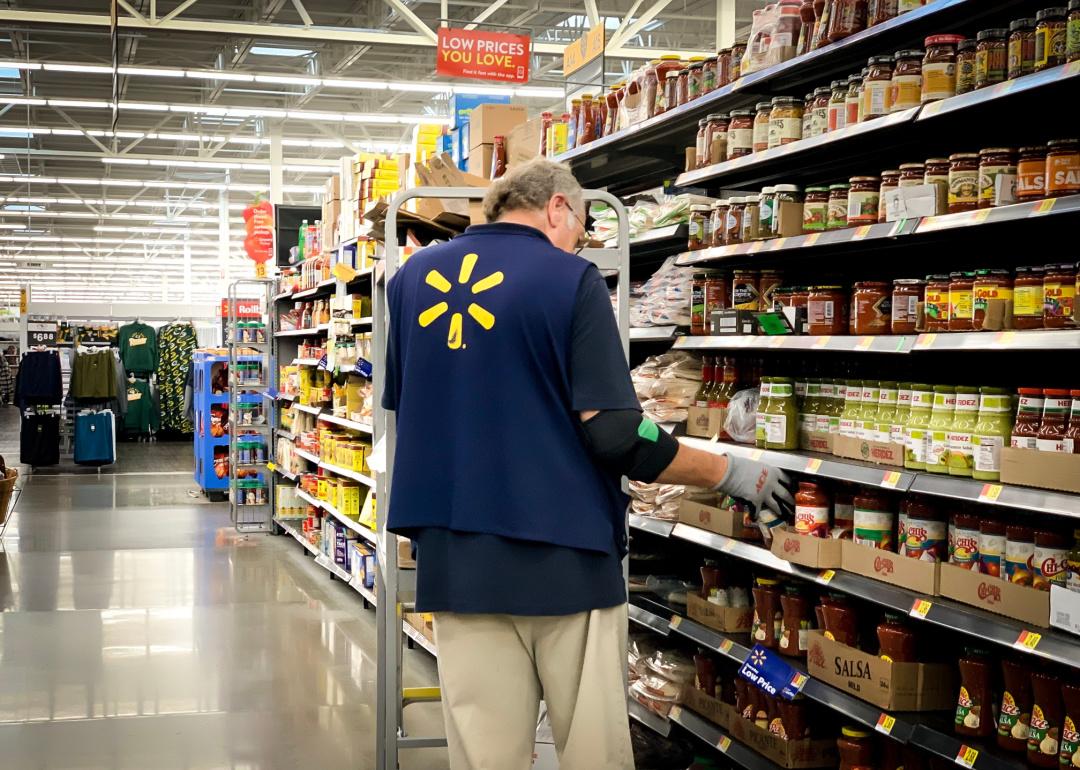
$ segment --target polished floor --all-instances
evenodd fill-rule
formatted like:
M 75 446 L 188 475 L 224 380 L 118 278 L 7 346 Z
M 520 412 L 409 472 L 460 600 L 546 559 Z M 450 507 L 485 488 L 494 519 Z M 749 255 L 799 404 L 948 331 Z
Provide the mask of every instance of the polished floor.
M 120 464 L 109 474 L 37 474 L 24 477 L 22 495 L 5 533 L 0 558 L 0 767 L 13 770 L 297 770 L 356 770 L 374 767 L 375 675 L 374 612 L 363 609 L 358 596 L 311 562 L 289 536 L 238 536 L 229 524 L 227 508 L 196 495 L 191 477 L 170 467 L 170 453 L 150 444 L 141 448 L 139 467 L 155 465 L 165 472 L 129 472 Z M 406 686 L 436 682 L 435 661 L 421 650 L 405 652 Z M 408 727 L 416 735 L 443 734 L 437 704 L 410 705 Z M 401 768 L 439 770 L 447 767 L 444 749 L 404 753 Z M 16 461 L 8 430 L 0 430 L 0 453 Z

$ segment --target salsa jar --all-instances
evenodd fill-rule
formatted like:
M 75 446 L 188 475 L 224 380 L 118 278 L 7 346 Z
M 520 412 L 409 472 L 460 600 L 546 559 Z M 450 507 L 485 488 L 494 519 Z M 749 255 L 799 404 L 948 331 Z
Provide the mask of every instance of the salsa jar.
M 891 81 L 890 112 L 896 112 L 919 106 L 921 102 L 922 88 L 922 64 L 925 53 L 921 50 L 902 50 L 895 55 L 896 62 Z
M 814 92 L 813 109 L 811 117 L 809 136 L 817 136 L 828 132 L 829 120 L 833 91 L 830 87 L 819 87 Z
M 926 103 L 951 97 L 957 94 L 957 47 L 965 38 L 961 35 L 944 34 L 927 37 L 924 42 L 926 49 L 922 66 L 922 83 L 921 102 Z
M 1026 751 L 1027 741 L 1033 697 L 1031 685 L 1031 669 L 1025 664 L 1009 658 L 1002 658 L 1003 682 L 1002 700 L 999 712 L 997 731 L 997 744 L 1002 748 L 1013 753 Z
M 845 110 L 844 125 L 845 127 L 854 125 L 858 123 L 860 118 L 860 113 L 862 78 L 861 74 L 849 77 L 847 89 L 845 96 Z
M 846 109 L 845 104 L 848 84 L 847 80 L 832 81 L 826 122 L 825 133 L 834 131 L 844 128 L 846 124 Z
M 732 48 L 725 48 L 718 51 L 716 65 L 716 88 L 727 86 L 732 80 L 731 68 L 732 64 Z
M 704 159 L 705 166 L 726 160 L 728 150 L 729 130 L 730 122 L 728 116 L 722 113 L 714 113 L 707 116 Z
M 808 633 L 812 626 L 813 611 L 810 599 L 799 584 L 788 584 L 780 598 L 782 611 L 781 631 L 778 642 L 778 649 L 784 655 L 805 657 L 808 647 Z M 784 725 L 790 737 L 801 737 L 804 731 L 798 724 Z
M 902 616 L 888 611 L 885 615 L 885 621 L 877 626 L 876 632 L 879 644 L 879 657 L 891 663 L 918 663 L 916 653 L 916 634 L 903 623 Z
M 776 97 L 772 100 L 769 119 L 767 144 L 768 148 L 781 146 L 802 139 L 802 123 L 804 112 L 804 107 L 798 100 L 792 97 Z
M 829 197 L 829 188 L 824 186 L 807 186 L 803 208 L 803 233 L 823 232 L 826 228 Z
M 712 238 L 711 231 L 711 210 L 709 205 L 697 204 L 691 206 L 688 231 L 689 229 L 688 250 L 693 251 L 708 248 Z
M 950 286 L 950 276 L 941 274 L 927 276 L 925 288 L 924 300 L 925 332 L 941 332 L 949 330 L 950 308 L 949 290 Z
M 858 226 L 877 223 L 880 204 L 880 178 L 872 176 L 852 177 L 849 181 L 850 185 L 848 193 L 846 219 L 847 226 Z
M 958 662 L 961 679 L 961 684 L 954 722 L 954 731 L 960 735 L 984 737 L 988 737 L 995 734 L 997 726 L 993 718 L 993 685 L 992 664 L 988 654 L 980 650 L 968 649 Z
M 753 126 L 753 152 L 760 152 L 769 148 L 769 137 L 771 125 L 771 118 L 772 102 L 758 102 L 755 107 L 755 116 Z
M 982 330 L 988 309 L 991 301 L 1005 302 L 1007 307 L 1012 306 L 1013 296 L 1013 281 L 1009 271 L 1000 269 L 983 269 L 977 270 L 973 288 L 973 325 L 975 330 Z
M 1072 195 L 1080 193 L 1080 142 L 1076 139 L 1057 139 L 1049 142 L 1046 158 L 1046 197 L 1051 198 L 1061 196 Z
M 1046 265 L 1043 280 L 1043 327 L 1050 329 L 1072 328 L 1075 324 L 1075 309 L 1077 272 L 1074 263 Z
M 732 308 L 740 310 L 757 311 L 759 307 L 758 274 L 756 270 L 735 270 L 732 285 Z
M 807 305 L 808 315 L 808 328 L 807 333 L 811 335 L 836 335 L 845 334 L 848 326 L 847 295 L 841 286 L 815 286 L 810 288 Z
M 681 106 L 686 104 L 690 101 L 689 72 L 689 68 L 682 68 L 677 71 L 676 88 L 676 101 L 674 106 Z M 672 105 L 668 104 L 668 109 L 672 109 Z
M 881 56 L 874 56 L 869 59 L 869 71 L 865 81 L 864 104 L 862 119 L 866 120 L 887 115 L 891 109 L 890 101 L 893 73 L 893 57 L 886 55 Z
M 1004 28 L 993 28 L 979 31 L 976 38 L 976 60 L 975 89 L 981 89 L 1002 82 L 1006 79 L 1008 60 L 1008 46 L 1007 41 L 1009 30 Z
M 742 76 L 741 63 L 746 51 L 747 45 L 747 40 L 736 41 L 732 49 L 731 57 L 730 83 L 737 80 Z
M 979 151 L 978 188 L 978 208 L 988 208 L 1016 203 L 1016 179 L 1017 175 L 1016 154 L 1012 148 L 989 148 Z
M 868 13 L 868 26 L 872 26 L 883 23 L 898 16 L 898 0 L 869 0 Z
M 1035 52 L 1035 34 L 1036 20 L 1032 18 L 1013 19 L 1009 27 L 1007 73 L 1007 79 L 1014 79 L 1034 72 Z
M 703 60 L 691 63 L 688 69 L 687 84 L 687 101 L 691 101 L 699 97 L 704 93 L 703 88 Z
M 718 56 L 707 57 L 702 63 L 701 82 L 701 95 L 707 94 L 717 88 L 717 66 Z
M 1014 283 L 1013 324 L 1014 329 L 1022 330 L 1039 329 L 1043 328 L 1044 276 L 1045 271 L 1042 267 L 1034 266 L 1017 267 Z
M 829 186 L 829 198 L 827 211 L 826 230 L 835 230 L 847 228 L 849 185 L 840 183 Z
M 705 312 L 704 323 L 707 335 L 711 326 L 711 317 L 713 312 L 727 309 L 729 305 L 728 299 L 731 295 L 731 281 L 728 273 L 719 271 L 708 274 L 705 284 Z
M 898 186 L 902 188 L 926 184 L 925 177 L 925 164 L 917 162 L 903 163 L 899 167 L 900 174 Z
M 888 170 L 882 172 L 879 190 L 879 202 L 877 222 L 882 223 L 887 222 L 886 199 L 887 193 L 898 188 L 901 175 L 900 170 Z
M 782 621 L 782 607 L 780 601 L 781 594 L 779 580 L 771 578 L 758 577 L 752 590 L 753 600 L 753 617 L 751 635 L 752 641 L 766 648 L 776 649 L 779 638 L 779 632 Z
M 948 181 L 948 213 L 952 214 L 972 210 L 978 208 L 979 194 L 979 156 L 975 153 L 956 153 L 949 157 L 950 166 Z
M 874 742 L 870 732 L 864 729 L 852 726 L 844 726 L 841 731 L 841 735 L 837 740 L 837 747 L 839 758 L 838 770 L 864 770 L 875 767 L 875 751 Z
M 1047 152 L 1044 147 L 1035 146 L 1020 148 L 1017 169 L 1017 199 L 1021 202 L 1038 200 L 1044 198 L 1046 193 L 1046 158 Z
M 827 492 L 817 482 L 801 481 L 795 496 L 795 506 L 794 529 L 797 534 L 822 538 L 827 538 L 831 523 L 831 501 Z
M 669 111 L 678 106 L 679 70 L 671 70 L 666 73 L 662 90 L 663 96 L 661 102 L 662 107 L 661 112 Z
M 950 274 L 949 291 L 949 314 L 948 331 L 972 331 L 974 327 L 973 319 L 974 309 L 974 272 L 954 272 Z
M 1068 10 L 1063 7 L 1051 7 L 1040 10 L 1036 15 L 1035 50 L 1035 71 L 1040 71 L 1066 63 L 1067 21 Z
M 736 109 L 731 112 L 728 128 L 727 149 L 727 159 L 733 159 L 749 155 L 753 152 L 755 121 L 754 112 L 749 109 Z
M 888 283 L 882 282 L 865 281 L 854 284 L 854 330 L 856 335 L 877 335 L 890 333 L 892 313 L 891 308 L 891 291 Z
M 972 39 L 965 39 L 958 45 L 957 54 L 957 73 L 956 94 L 963 94 L 975 90 L 975 80 L 977 65 L 977 42 Z
M 707 128 L 708 122 L 707 118 L 703 118 L 698 121 L 698 128 L 695 141 L 695 156 L 694 167 L 698 169 L 702 168 L 706 163 L 705 159 L 707 155 L 706 144 L 707 146 Z
M 712 221 L 711 228 L 711 239 L 709 244 L 710 248 L 724 245 L 724 241 L 727 213 L 729 202 L 727 199 L 722 199 L 713 204 L 710 216 Z
M 834 43 L 859 32 L 866 28 L 867 22 L 867 0 L 830 0 L 831 14 L 829 20 L 828 41 Z
M 752 195 L 743 197 L 744 205 L 744 209 L 742 221 L 742 229 L 741 238 L 742 242 L 747 243 L 759 238 L 760 224 L 760 195 Z
M 921 279 L 896 279 L 893 283 L 891 302 L 891 334 L 914 334 L 917 330 L 919 323 L 919 316 L 918 309 L 925 290 L 926 282 Z
M 855 496 L 854 501 L 855 510 L 853 543 L 880 550 L 895 552 L 896 515 L 892 510 L 888 498 L 874 490 L 864 490 Z
M 1031 716 L 1027 744 L 1027 763 L 1042 768 L 1057 768 L 1062 766 L 1059 761 L 1060 735 L 1063 719 L 1063 708 L 1061 694 L 1061 680 L 1054 674 L 1041 671 L 1033 671 L 1031 678 L 1032 690 L 1033 694 Z
M 945 213 L 948 209 L 950 161 L 946 158 L 929 158 L 924 165 L 924 184 L 936 186 L 936 203 L 938 214 Z
M 746 207 L 745 202 L 745 197 L 740 197 L 736 196 L 729 199 L 729 206 L 727 212 L 724 237 L 724 244 L 729 245 L 742 243 L 743 221 Z

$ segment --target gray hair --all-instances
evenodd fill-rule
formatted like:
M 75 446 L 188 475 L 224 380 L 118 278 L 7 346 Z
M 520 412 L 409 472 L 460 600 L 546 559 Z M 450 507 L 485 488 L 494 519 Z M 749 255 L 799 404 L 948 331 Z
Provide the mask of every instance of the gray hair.
M 543 210 L 554 195 L 561 194 L 568 198 L 580 216 L 584 216 L 582 189 L 567 165 L 537 157 L 511 170 L 504 176 L 492 182 L 483 200 L 484 213 L 488 222 L 494 222 L 508 212 L 521 210 L 530 211 Z

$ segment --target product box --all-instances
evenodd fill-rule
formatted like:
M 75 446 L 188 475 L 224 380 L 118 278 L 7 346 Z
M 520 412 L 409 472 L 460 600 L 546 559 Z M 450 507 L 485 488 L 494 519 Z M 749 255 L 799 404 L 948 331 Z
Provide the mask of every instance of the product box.
M 857 544 L 846 539 L 842 543 L 842 569 L 931 596 L 938 595 L 939 591 L 940 564 L 908 557 L 895 553 Z
M 696 687 L 688 686 L 684 691 L 683 702 L 685 706 L 706 719 L 722 727 L 727 727 L 731 716 L 735 715 L 734 709 L 720 700 L 709 695 Z
M 757 333 L 757 322 L 754 311 L 733 309 L 712 311 L 709 321 L 711 335 L 753 335 Z
M 792 563 L 814 568 L 838 568 L 842 566 L 842 541 L 838 539 L 807 536 L 782 527 L 775 527 L 773 531 L 772 553 L 778 557 Z
M 1050 623 L 1050 593 L 1025 586 L 1014 584 L 1007 580 L 968 570 L 953 564 L 940 564 L 940 595 L 945 596 L 976 607 L 1041 627 L 1048 627 Z
M 401 569 L 416 569 L 416 562 L 412 555 L 412 543 L 410 539 L 399 535 L 397 536 L 398 554 L 398 567 Z
M 473 109 L 469 118 L 469 141 L 470 155 L 473 148 L 485 144 L 493 144 L 495 136 L 507 136 L 513 129 L 527 121 L 527 112 L 525 106 L 506 104 L 481 104 Z
M 803 225 L 804 206 L 801 202 L 783 201 L 778 204 L 777 215 L 777 237 L 794 237 L 804 234 Z
M 753 618 L 753 609 L 749 607 L 741 608 L 724 607 L 707 601 L 694 592 L 687 592 L 687 610 L 689 618 L 711 629 L 727 633 L 745 633 L 751 631 Z
M 542 118 L 536 117 L 523 123 L 512 130 L 506 137 L 507 161 L 508 166 L 512 168 L 522 164 L 539 155 Z
M 895 467 L 904 467 L 904 445 L 865 440 L 837 435 L 832 439 L 832 453 L 836 456 Z
M 1050 596 L 1050 622 L 1052 626 L 1072 633 L 1080 635 L 1080 593 L 1056 585 L 1051 587 Z
M 685 524 L 729 537 L 747 540 L 753 540 L 760 539 L 760 531 L 754 527 L 746 526 L 744 512 L 713 506 L 685 499 L 680 502 L 679 513 L 679 521 Z
M 404 620 L 424 637 L 433 644 L 435 644 L 435 637 L 433 625 L 425 620 L 425 615 L 414 613 L 404 613 Z
M 799 439 L 801 449 L 828 454 L 834 454 L 834 434 L 815 431 L 800 431 Z
M 1003 447 L 1001 451 L 1001 483 L 1013 484 L 1076 493 L 1080 493 L 1080 454 L 1075 454 Z
M 883 198 L 886 214 L 886 221 L 891 222 L 903 219 L 915 219 L 946 214 L 947 208 L 943 185 L 927 184 L 895 188 L 884 193 Z
M 955 707 L 957 693 L 952 666 L 945 664 L 913 663 L 894 663 L 828 638 L 819 630 L 810 630 L 808 642 L 807 671 L 813 677 L 885 710 L 914 711 L 948 710 Z
M 744 744 L 782 767 L 792 769 L 838 767 L 836 739 L 813 739 L 787 740 L 772 732 L 759 726 L 754 722 L 741 716 L 729 704 L 721 704 L 726 713 L 726 726 L 732 738 Z
M 472 147 L 470 153 L 466 161 L 466 169 L 467 173 L 482 177 L 490 177 L 493 158 L 494 145 L 490 144 L 484 144 Z
M 696 437 L 711 438 L 718 436 L 721 432 L 726 415 L 726 408 L 709 408 L 690 406 L 688 412 L 688 418 L 686 426 L 687 435 Z
M 323 202 L 332 201 L 340 201 L 341 197 L 341 176 L 338 174 L 333 174 L 327 178 L 324 185 Z

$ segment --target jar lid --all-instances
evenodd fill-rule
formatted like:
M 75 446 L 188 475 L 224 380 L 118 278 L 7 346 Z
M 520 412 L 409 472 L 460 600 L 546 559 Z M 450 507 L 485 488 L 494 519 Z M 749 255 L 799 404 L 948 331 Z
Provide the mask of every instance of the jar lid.
M 980 41 L 992 39 L 999 39 L 1007 37 L 1008 33 L 1008 29 L 1004 28 L 991 28 L 989 29 L 982 30 L 977 33 L 977 40 Z
M 977 42 L 973 39 L 964 39 L 959 45 L 958 48 L 959 51 L 964 51 L 976 48 Z
M 798 185 L 788 184 L 775 185 L 774 189 L 776 193 L 787 192 L 796 193 L 801 191 Z
M 668 53 L 670 54 L 665 54 L 661 55 L 660 60 L 663 61 L 679 61 L 681 57 L 677 54 Z
M 772 102 L 766 101 L 768 102 L 759 102 L 755 105 L 755 109 L 757 112 L 766 111 L 770 110 L 772 106 Z
M 729 199 L 721 199 L 716 201 L 712 205 L 712 209 L 715 210 L 729 205 Z
M 761 195 L 750 195 L 743 198 L 744 203 L 749 204 L 758 204 L 760 201 Z
M 718 53 L 718 57 L 723 56 L 730 56 L 732 52 L 732 48 L 727 48 L 719 49 Z
M 854 284 L 854 289 L 879 288 L 888 288 L 889 284 L 883 281 L 859 281 Z
M 749 117 L 754 115 L 754 110 L 747 108 L 734 109 L 731 113 L 730 112 L 731 117 Z
M 896 169 L 882 171 L 881 173 L 882 180 L 886 177 L 897 177 L 901 175 L 901 170 L 897 169 Z
M 1068 147 L 1080 144 L 1080 140 L 1073 138 L 1066 139 L 1056 139 L 1048 141 L 1048 148 L 1052 150 L 1057 147 Z
M 1042 146 L 1029 146 L 1025 147 L 1021 147 L 1018 151 L 1022 154 L 1026 154 L 1037 153 L 1043 155 L 1046 153 L 1046 148 Z
M 702 55 L 695 55 L 689 57 L 688 61 L 692 63 L 696 63 L 704 61 L 706 57 Z
M 705 280 L 708 276 L 708 272 L 697 272 L 692 274 L 692 280 Z
M 1010 32 L 1021 30 L 1026 30 L 1034 28 L 1036 20 L 1032 18 L 1020 18 L 1010 22 L 1009 28 Z M 1070 6 L 1074 1 L 1080 8 L 1080 0 L 1071 0 Z
M 957 34 L 940 34 L 930 36 L 925 39 L 924 45 L 928 47 L 940 45 L 957 45 L 965 40 L 965 36 Z
M 986 155 L 1005 154 L 1012 154 L 1016 151 L 1012 148 L 984 148 L 979 151 L 980 156 Z
M 949 158 L 930 158 L 925 161 L 925 165 L 938 164 L 949 164 Z
M 759 585 L 772 586 L 778 585 L 781 583 L 778 579 L 762 577 L 757 577 L 756 581 Z M 761 379 L 766 380 L 773 381 L 780 378 L 763 378 Z
M 890 55 L 877 55 L 869 58 L 868 63 L 871 67 L 877 65 L 890 65 L 894 62 L 894 57 Z
M 702 212 L 710 210 L 711 206 L 708 204 L 693 204 L 690 208 L 692 212 Z
M 1018 277 L 1022 274 L 1029 274 L 1040 273 L 1045 272 L 1044 268 L 1040 266 L 1023 266 L 1016 268 L 1016 272 Z
M 828 192 L 829 188 L 828 186 L 810 186 L 806 188 L 806 193 L 817 192 Z
M 925 284 L 925 280 L 917 278 L 908 278 L 904 279 L 895 279 L 893 282 L 894 286 L 898 285 L 903 286 L 921 286 Z
M 843 80 L 833 80 L 830 85 L 830 89 L 834 90 L 839 88 L 846 82 Z M 1078 3 L 1080 0 L 1077 0 Z
M 871 182 L 878 182 L 879 178 L 875 176 L 858 176 L 850 178 L 849 182 L 853 185 L 858 183 Z
M 703 68 L 703 62 L 701 61 L 691 63 L 688 69 L 691 70 L 695 70 L 695 69 L 699 70 Z
M 814 94 L 815 96 L 824 95 L 830 95 L 833 89 L 829 87 L 819 87 L 815 89 Z
M 714 55 L 714 56 L 709 57 L 705 58 L 703 63 L 707 65 L 711 63 L 715 63 L 719 57 Z
M 729 119 L 727 113 L 715 113 L 707 115 L 706 120 L 709 122 L 727 120 Z
M 924 51 L 919 49 L 900 50 L 896 55 L 896 59 L 917 58 L 923 58 L 924 54 Z
M 1070 0 L 1068 6 L 1068 10 L 1071 11 L 1076 10 L 1080 10 L 1080 0 Z
M 703 128 L 707 126 L 708 122 L 708 118 L 703 118 L 698 121 L 698 124 L 699 128 Z
M 952 163 L 963 160 L 970 160 L 979 158 L 977 153 L 956 153 L 949 156 L 949 162 Z
M 775 193 L 775 186 L 767 186 L 763 187 L 760 194 L 763 195 L 767 195 Z
M 926 277 L 927 282 L 947 282 L 951 276 L 945 274 L 931 274 Z
M 797 97 L 783 96 L 773 97 L 771 101 L 771 106 L 795 105 L 798 101 Z
M 813 286 L 808 289 L 812 292 L 831 291 L 841 291 L 843 287 L 836 285 L 821 285 L 817 286 Z
M 912 162 L 908 163 L 904 163 L 900 165 L 899 170 L 902 172 L 908 170 L 921 170 L 925 168 L 925 164 L 920 162 Z
M 833 184 L 829 186 L 829 191 L 846 191 L 850 188 L 850 184 L 841 183 Z
M 1068 12 L 1066 8 L 1062 7 L 1051 7 L 1049 8 L 1045 8 L 1037 12 L 1036 19 L 1039 22 L 1050 19 L 1056 19 L 1065 16 Z
M 846 727 L 842 727 L 842 734 L 844 737 L 859 738 L 867 738 L 870 736 L 870 732 L 857 728 L 844 726 Z
M 740 196 L 735 196 L 730 198 L 729 199 L 729 205 L 738 205 L 744 203 L 745 198 Z

